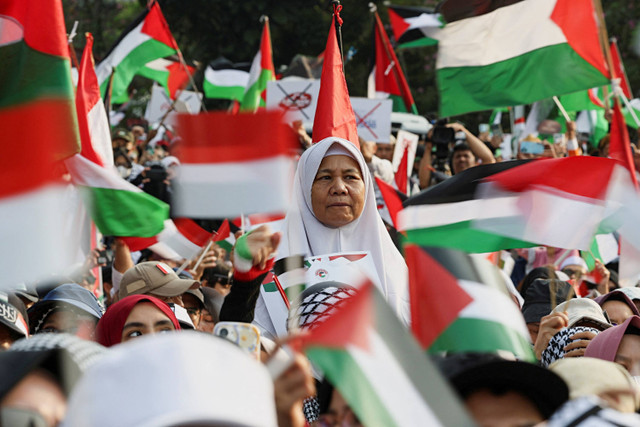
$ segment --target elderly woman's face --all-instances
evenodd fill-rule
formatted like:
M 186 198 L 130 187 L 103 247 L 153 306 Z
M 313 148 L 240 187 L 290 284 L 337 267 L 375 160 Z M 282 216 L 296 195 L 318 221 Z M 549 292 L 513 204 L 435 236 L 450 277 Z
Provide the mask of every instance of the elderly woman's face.
M 348 224 L 360 216 L 364 207 L 365 195 L 365 186 L 359 165 L 353 158 L 343 155 L 326 156 L 319 167 L 312 185 L 311 194 L 313 213 L 320 222 L 327 226 L 335 228 Z

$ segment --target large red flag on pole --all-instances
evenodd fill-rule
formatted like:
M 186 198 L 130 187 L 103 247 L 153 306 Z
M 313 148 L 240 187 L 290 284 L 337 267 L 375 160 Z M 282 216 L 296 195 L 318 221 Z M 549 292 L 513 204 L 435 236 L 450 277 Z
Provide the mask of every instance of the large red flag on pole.
M 324 62 L 321 77 L 321 82 L 313 128 L 313 141 L 318 142 L 330 136 L 343 138 L 350 141 L 359 149 L 359 143 L 355 115 L 352 108 L 343 69 L 343 63 L 336 34 L 336 22 L 341 26 L 342 20 L 339 14 L 341 6 L 336 6 L 334 10 L 334 14 L 328 37 L 324 58 Z

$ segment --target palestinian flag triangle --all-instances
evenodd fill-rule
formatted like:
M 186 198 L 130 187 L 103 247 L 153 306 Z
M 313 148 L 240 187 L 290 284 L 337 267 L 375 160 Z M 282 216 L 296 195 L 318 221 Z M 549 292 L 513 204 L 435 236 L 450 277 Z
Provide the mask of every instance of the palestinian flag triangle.
M 378 177 L 374 177 L 374 181 L 376 193 L 376 201 L 378 210 L 384 222 L 398 229 L 398 214 L 403 208 L 402 204 L 403 200 L 406 200 L 406 195 L 400 192 L 382 180 Z
M 82 145 L 82 152 L 64 161 L 75 185 L 82 187 L 86 192 L 90 212 L 95 223 L 103 235 L 114 236 L 130 236 L 149 237 L 158 234 L 163 228 L 163 222 L 168 216 L 169 206 L 121 178 L 113 167 L 112 157 L 107 157 L 104 153 L 111 153 L 107 118 L 100 96 L 98 83 L 93 64 L 92 50 L 93 38 L 89 34 L 80 66 L 76 105 Z
M 447 247 L 473 253 L 493 252 L 501 249 L 520 248 L 543 245 L 572 249 L 588 249 L 595 234 L 614 231 L 627 217 L 627 209 L 622 209 L 628 200 L 631 184 L 628 172 L 614 160 L 588 156 L 579 156 L 556 159 L 542 159 L 529 162 L 517 161 L 478 166 L 467 170 L 442 183 L 407 200 L 400 214 L 400 230 L 406 231 L 408 241 L 425 246 Z
M 525 323 L 516 303 L 512 300 L 497 269 L 489 263 L 481 259 L 475 259 L 464 253 L 448 249 L 420 247 L 415 245 L 406 245 L 404 249 L 409 271 L 412 329 L 421 346 L 430 353 L 447 352 L 487 352 L 508 351 L 520 359 L 534 362 L 535 358 Z
M 456 397 L 430 361 L 420 349 L 414 339 L 401 323 L 374 285 L 368 283 L 359 288 L 354 295 L 337 308 L 332 316 L 305 335 L 300 336 L 291 342 L 292 347 L 303 350 L 310 360 L 321 369 L 329 380 L 340 392 L 363 424 L 372 427 L 428 425 L 466 426 L 473 425 Z
M 146 64 L 136 72 L 137 74 L 155 81 L 164 87 L 171 99 L 175 99 L 178 90 L 184 89 L 189 82 L 189 77 L 193 75 L 196 70 L 195 66 L 183 65 L 176 54 L 170 57 L 156 59 Z
M 269 21 L 266 17 L 261 38 L 260 50 L 254 58 L 249 73 L 249 77 L 248 81 L 241 104 L 241 110 L 248 111 L 254 111 L 261 107 L 266 107 L 266 94 L 267 82 L 275 80 L 275 69 L 273 64 L 271 40 L 269 26 Z
M 2 131 L 2 154 L 0 158 L 0 241 L 0 257 L 3 263 L 3 273 L 0 279 L 0 287 L 36 280 L 66 268 L 73 261 L 70 256 L 78 248 L 71 248 L 71 240 L 65 232 L 69 212 L 67 190 L 59 178 L 62 171 L 59 161 L 79 151 L 79 140 L 74 108 L 70 61 L 61 0 L 35 2 L 20 0 L 5 0 L 0 3 L 0 124 Z
M 598 36 L 598 30 L 592 0 L 522 0 L 481 15 L 453 22 L 446 17 L 448 23 L 438 35 L 437 81 L 440 93 L 440 116 L 445 117 L 500 107 L 532 103 L 538 100 L 607 84 L 609 74 Z
M 445 24 L 440 14 L 435 12 L 431 9 L 416 7 L 389 5 L 388 10 L 389 18 L 398 48 L 418 47 L 436 45 L 438 42 L 435 36 Z
M 178 46 L 170 31 L 166 21 L 157 2 L 153 2 L 150 8 L 141 14 L 121 36 L 102 62 L 96 68 L 96 72 L 101 91 L 101 96 L 105 97 L 112 72 L 113 76 L 111 86 L 111 103 L 122 103 L 128 100 L 127 88 L 134 76 L 140 69 L 153 60 L 177 54 Z

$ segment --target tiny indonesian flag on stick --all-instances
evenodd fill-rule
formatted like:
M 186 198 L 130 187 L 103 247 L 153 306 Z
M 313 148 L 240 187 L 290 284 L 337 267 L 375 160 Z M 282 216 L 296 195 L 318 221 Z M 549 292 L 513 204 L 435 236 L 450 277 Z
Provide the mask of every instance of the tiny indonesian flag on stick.
M 328 319 L 304 335 L 293 340 L 291 346 L 302 350 L 321 370 L 342 395 L 363 424 L 371 427 L 380 426 L 467 426 L 472 424 L 461 404 L 439 373 L 395 315 L 375 286 L 369 283 L 357 289 L 356 294 L 343 303 Z
M 290 190 L 295 164 L 292 156 L 297 142 L 291 130 L 281 122 L 280 112 L 259 112 L 255 114 L 230 115 L 222 113 L 208 113 L 196 115 L 182 115 L 179 119 L 182 138 L 177 155 L 182 162 L 175 182 L 174 207 L 177 215 L 196 218 L 224 218 L 259 212 L 269 213 L 286 212 L 290 198 Z

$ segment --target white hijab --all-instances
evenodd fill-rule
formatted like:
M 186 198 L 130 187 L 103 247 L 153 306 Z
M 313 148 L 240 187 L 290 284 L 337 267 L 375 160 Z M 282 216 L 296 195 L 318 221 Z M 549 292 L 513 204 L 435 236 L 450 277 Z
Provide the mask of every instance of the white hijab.
M 405 261 L 391 239 L 377 209 L 373 180 L 361 152 L 349 141 L 336 137 L 328 137 L 315 144 L 303 153 L 299 161 L 294 180 L 293 195 L 290 207 L 283 224 L 283 234 L 278 252 L 278 259 L 301 253 L 305 257 L 339 252 L 367 251 L 371 254 L 382 291 L 388 302 L 404 320 L 408 322 L 408 271 Z M 356 160 L 359 165 L 365 186 L 365 201 L 363 211 L 359 218 L 344 226 L 337 228 L 327 227 L 318 220 L 313 213 L 311 199 L 311 188 L 320 164 L 332 146 L 330 155 L 347 154 Z

